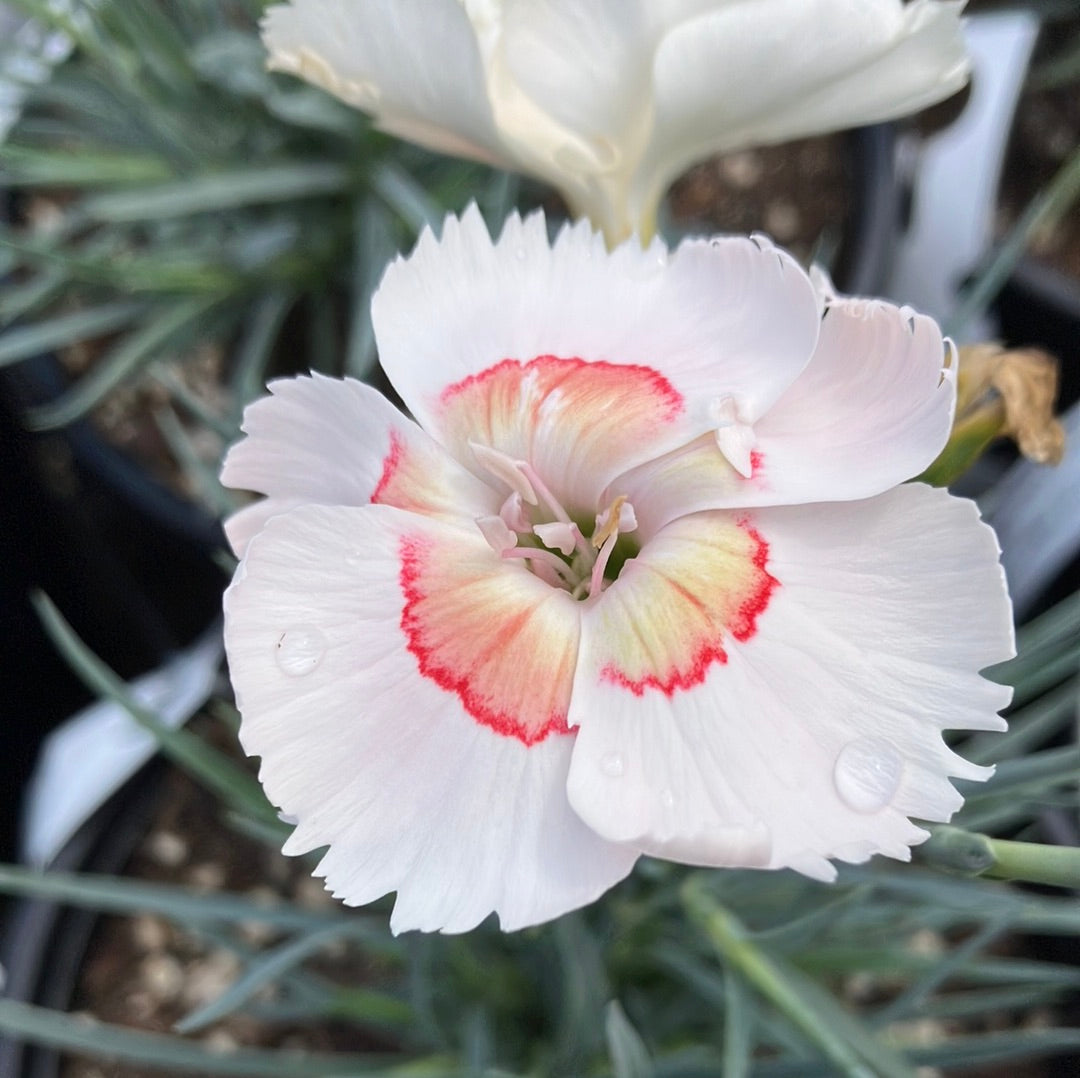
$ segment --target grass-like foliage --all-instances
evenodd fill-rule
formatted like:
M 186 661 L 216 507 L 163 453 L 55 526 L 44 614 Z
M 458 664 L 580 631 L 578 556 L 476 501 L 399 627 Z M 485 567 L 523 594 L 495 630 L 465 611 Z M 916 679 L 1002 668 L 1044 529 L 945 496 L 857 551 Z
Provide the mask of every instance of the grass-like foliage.
M 964 790 L 968 801 L 952 827 L 936 829 L 911 866 L 880 862 L 842 870 L 837 885 L 821 885 L 791 873 L 699 870 L 648 859 L 593 907 L 538 929 L 504 936 L 492 922 L 463 937 L 389 936 L 386 905 L 324 911 L 125 879 L 0 867 L 0 893 L 46 899 L 119 916 L 153 913 L 235 954 L 241 970 L 223 995 L 191 1011 L 170 1035 L 117 1028 L 0 998 L 0 1033 L 167 1073 L 297 1076 L 594 1076 L 915 1078 L 922 1066 L 944 1071 L 1080 1052 L 1076 1015 L 1080 970 L 1064 956 L 1080 937 L 1080 857 L 1073 847 L 1043 845 L 1061 819 L 1075 820 L 1080 754 L 1073 735 L 1080 684 L 1080 597 L 1074 595 L 1021 631 L 1018 658 L 994 673 L 1017 689 L 1008 734 L 973 735 L 959 748 L 968 758 L 999 765 L 993 780 Z M 269 374 L 305 368 L 370 377 L 375 360 L 368 304 L 384 264 L 425 224 L 475 198 L 494 223 L 519 199 L 515 179 L 404 147 L 322 92 L 267 72 L 256 32 L 259 0 L 14 0 L 71 39 L 75 49 L 48 82 L 30 90 L 22 118 L 0 150 L 0 185 L 16 196 L 0 235 L 0 365 L 89 341 L 96 360 L 68 389 L 29 417 L 38 427 L 58 426 L 85 414 L 130 379 L 155 379 L 173 402 L 162 428 L 215 510 L 224 506 L 221 489 L 193 452 L 178 414 L 228 440 Z M 123 683 L 83 645 L 55 608 L 43 599 L 38 608 L 52 638 L 86 683 L 159 738 L 161 751 L 216 798 L 220 823 L 279 848 L 284 828 L 251 775 L 197 734 L 173 730 L 133 700 Z M 213 1024 L 238 1011 L 268 1023 L 335 1021 L 381 1051 L 329 1056 L 244 1047 L 222 1055 L 199 1039 Z M 215 411 L 189 393 L 174 363 L 209 342 L 227 355 L 225 404 Z M 346 945 L 355 958 L 351 983 L 329 978 L 316 960 L 331 945 Z M 262 922 L 272 942 L 256 948 L 244 928 Z M 1060 190 L 1074 195 L 1076 171 Z
M 494 221 L 503 217 L 517 195 L 517 182 L 488 170 L 414 150 L 375 131 L 361 114 L 295 79 L 269 73 L 255 27 L 263 5 L 256 0 L 49 3 L 21 0 L 18 4 L 73 40 L 74 51 L 45 84 L 30 87 L 21 118 L 0 150 L 0 188 L 14 197 L 0 234 L 0 268 L 9 280 L 0 299 L 0 366 L 77 343 L 90 346 L 95 360 L 70 388 L 29 417 L 36 427 L 60 426 L 90 411 L 123 382 L 148 376 L 163 384 L 178 409 L 226 439 L 234 435 L 243 405 L 260 392 L 268 375 L 305 369 L 364 377 L 375 364 L 368 302 L 389 257 L 411 245 L 418 229 L 475 198 Z M 174 367 L 199 346 L 217 346 L 229 356 L 225 406 L 212 414 L 173 375 Z

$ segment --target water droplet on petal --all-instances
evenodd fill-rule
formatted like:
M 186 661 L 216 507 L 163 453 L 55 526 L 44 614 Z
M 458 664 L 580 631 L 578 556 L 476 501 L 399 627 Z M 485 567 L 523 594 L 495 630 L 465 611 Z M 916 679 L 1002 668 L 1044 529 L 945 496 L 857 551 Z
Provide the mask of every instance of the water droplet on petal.
M 526 258 L 526 251 L 524 247 L 518 247 L 515 251 L 515 256 L 517 260 L 523 262 Z
M 899 786 L 903 770 L 903 759 L 893 746 L 881 738 L 865 737 L 849 742 L 837 756 L 834 768 L 834 785 L 841 799 L 854 811 L 865 813 L 877 812 L 891 801 Z
M 276 656 L 278 664 L 284 674 L 294 677 L 299 677 L 309 674 L 315 670 L 321 661 L 326 651 L 326 639 L 319 630 L 311 627 L 300 626 L 288 629 L 279 636 L 276 645 Z
M 674 807 L 676 800 L 674 793 L 669 787 L 662 790 L 660 797 L 661 802 L 664 807 L 669 809 Z
M 600 769 L 606 776 L 613 777 L 618 777 L 622 775 L 624 771 L 624 762 L 621 755 L 613 752 L 605 754 L 600 760 Z

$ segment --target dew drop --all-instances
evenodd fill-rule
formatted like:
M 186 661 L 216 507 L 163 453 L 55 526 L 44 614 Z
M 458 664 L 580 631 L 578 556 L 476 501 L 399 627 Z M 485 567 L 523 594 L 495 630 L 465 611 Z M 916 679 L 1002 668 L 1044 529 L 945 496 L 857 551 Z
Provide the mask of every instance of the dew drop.
M 518 247 L 515 251 L 515 255 L 516 259 L 520 262 L 524 262 L 526 258 L 526 251 L 524 247 Z
M 613 752 L 605 754 L 600 760 L 600 769 L 607 777 L 618 777 L 622 775 L 624 771 L 624 762 L 621 755 Z
M 885 740 L 873 736 L 850 741 L 837 756 L 834 768 L 834 785 L 841 799 L 854 811 L 865 813 L 877 812 L 891 801 L 899 786 L 903 770 L 903 760 L 895 748 Z
M 321 661 L 326 649 L 326 640 L 320 631 L 311 627 L 299 626 L 285 630 L 278 638 L 276 645 L 276 656 L 278 664 L 284 674 L 294 677 L 299 677 L 309 674 L 315 670 Z
M 660 795 L 661 802 L 664 807 L 670 809 L 674 807 L 676 800 L 674 793 L 670 788 L 664 788 Z

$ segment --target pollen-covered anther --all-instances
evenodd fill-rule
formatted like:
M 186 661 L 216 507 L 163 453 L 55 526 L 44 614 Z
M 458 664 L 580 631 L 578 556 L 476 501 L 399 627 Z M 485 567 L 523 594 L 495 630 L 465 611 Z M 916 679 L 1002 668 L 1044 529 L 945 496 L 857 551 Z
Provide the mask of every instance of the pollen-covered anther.
M 610 536 L 623 532 L 631 532 L 637 528 L 637 520 L 633 508 L 626 495 L 617 496 L 608 508 L 596 516 L 596 526 L 591 541 L 594 548 L 599 550 Z
M 588 580 L 588 596 L 598 596 L 605 586 L 604 575 L 609 561 L 621 531 L 633 531 L 637 526 L 636 515 L 626 495 L 618 495 L 609 507 L 597 517 L 597 525 L 591 540 L 591 545 L 597 552 Z
M 718 448 L 734 469 L 746 479 L 752 475 L 752 453 L 758 442 L 752 426 L 746 419 L 738 401 L 732 396 L 726 394 L 711 401 L 708 408 L 709 418 L 715 426 L 715 437 Z

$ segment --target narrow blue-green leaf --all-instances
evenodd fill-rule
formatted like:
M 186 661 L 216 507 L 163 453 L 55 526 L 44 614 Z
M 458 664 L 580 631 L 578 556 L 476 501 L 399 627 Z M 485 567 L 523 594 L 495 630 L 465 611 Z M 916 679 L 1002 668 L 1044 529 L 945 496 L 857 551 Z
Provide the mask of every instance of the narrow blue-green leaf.
M 170 452 L 182 470 L 187 486 L 212 516 L 225 518 L 237 508 L 231 495 L 220 483 L 216 467 L 211 467 L 200 457 L 183 425 L 170 407 L 163 407 L 155 410 L 153 414 L 155 424 L 165 440 Z
M 0 367 L 109 333 L 131 323 L 146 310 L 145 304 L 135 301 L 120 301 L 53 317 L 0 334 Z
M 911 1055 L 920 1065 L 938 1067 L 973 1067 L 983 1063 L 990 1064 L 1001 1074 L 1001 1065 L 1012 1061 L 1031 1060 L 1056 1056 L 1073 1055 L 1080 1050 L 1080 1028 L 1057 1028 L 1040 1030 L 1016 1029 L 995 1033 L 953 1036 L 932 1047 L 911 1049 Z
M 723 1069 L 724 1078 L 748 1078 L 751 1070 L 754 1043 L 753 1030 L 754 1016 L 752 999 L 739 975 L 728 969 L 724 975 L 725 995 L 723 1055 L 724 1064 Z
M 218 300 L 212 296 L 200 296 L 180 300 L 158 311 L 156 315 L 117 344 L 84 376 L 58 399 L 33 410 L 28 417 L 29 424 L 36 429 L 48 429 L 63 426 L 89 412 L 110 392 L 143 364 L 156 358 L 184 330 L 197 329 L 201 321 Z
M 1070 986 L 1061 984 L 1027 984 L 1017 986 L 995 987 L 965 991 L 951 990 L 927 1001 L 920 1010 L 920 1016 L 943 1020 L 975 1017 L 981 1019 L 994 1013 L 1013 1012 L 1028 1013 L 1037 1007 L 1053 1001 L 1071 992 Z
M 744 927 L 708 893 L 701 875 L 690 876 L 681 890 L 689 917 L 701 928 L 722 960 L 748 982 L 782 1014 L 847 1078 L 915 1078 L 915 1071 L 897 1053 L 881 1042 L 822 988 L 776 955 L 768 954 L 754 943 Z
M 159 182 L 170 178 L 170 164 L 158 156 L 149 153 L 93 150 L 84 147 L 75 152 L 71 148 L 38 150 L 32 146 L 0 145 L 0 166 L 3 170 L 5 184 L 13 186 L 33 185 L 39 188 L 57 184 L 68 189 L 80 187 Z
M 1014 707 L 1023 706 L 1034 700 L 1041 694 L 1075 675 L 1080 664 L 1080 640 L 1074 645 L 1064 649 L 1057 655 L 1026 671 L 1016 679 L 1013 703 Z
M 87 687 L 100 696 L 113 700 L 156 739 L 162 752 L 220 798 L 225 804 L 258 818 L 276 821 L 277 815 L 254 778 L 200 738 L 183 728 L 173 729 L 137 702 L 124 682 L 83 643 L 53 603 L 43 593 L 32 596 L 33 605 L 50 639 Z
M 984 879 L 970 880 L 907 866 L 900 870 L 855 867 L 845 868 L 845 874 L 849 879 L 872 882 L 884 900 L 921 903 L 927 909 L 951 910 L 969 924 L 974 916 L 982 919 L 1008 915 L 1016 931 L 1053 935 L 1080 935 L 1080 904 L 1073 899 L 1039 895 L 1016 890 L 1003 883 Z
M 397 164 L 384 160 L 378 164 L 371 175 L 372 187 L 394 212 L 415 231 L 419 233 L 425 226 L 440 227 L 446 212 L 434 201 L 417 181 Z
M 396 252 L 395 236 L 386 208 L 374 199 L 369 198 L 363 202 L 355 216 L 354 227 L 354 255 L 350 323 L 345 359 L 345 373 L 357 378 L 369 376 L 375 361 L 375 342 L 371 316 L 371 300 L 387 265 Z
M 402 999 L 387 993 L 361 987 L 344 987 L 331 992 L 323 1008 L 325 1013 L 350 1021 L 374 1027 L 386 1027 L 392 1030 L 413 1029 L 415 1017 L 412 1007 Z
M 67 283 L 66 275 L 60 268 L 48 267 L 17 286 L 5 283 L 4 289 L 0 290 L 0 326 L 5 326 L 34 312 L 37 308 L 45 306 L 60 293 Z M 4 246 L 4 250 L 14 253 L 11 248 Z M 0 246 L 4 241 L 0 234 Z
M 174 1025 L 176 1032 L 183 1034 L 193 1033 L 205 1028 L 243 1006 L 264 986 L 273 982 L 331 942 L 342 937 L 345 925 L 335 924 L 298 937 L 268 951 L 249 964 L 243 975 L 237 978 L 222 994 L 186 1016 Z
M 1001 671 L 1007 671 L 1039 648 L 1054 641 L 1080 633 L 1080 592 L 1076 592 L 1063 600 L 1019 629 L 1017 633 L 1017 643 L 1018 657 L 994 669 Z
M 123 914 L 156 913 L 180 925 L 193 926 L 217 922 L 232 924 L 249 921 L 264 923 L 278 928 L 311 931 L 333 926 L 340 928 L 347 923 L 349 914 L 344 911 L 332 913 L 316 913 L 280 902 L 257 901 L 238 895 L 197 892 L 182 887 L 86 873 L 44 872 L 21 866 L 0 864 L 0 893 L 59 902 L 105 913 Z
M 224 267 L 214 259 L 215 252 L 199 249 L 173 247 L 167 251 L 151 250 L 146 253 L 118 252 L 114 249 L 99 251 L 91 241 L 76 249 L 69 243 L 57 243 L 53 236 L 46 240 L 0 232 L 0 244 L 18 253 L 25 263 L 59 275 L 63 283 L 81 283 L 113 286 L 133 295 L 187 293 L 202 296 L 211 295 L 220 301 L 245 282 L 233 269 Z M 102 232 L 99 237 L 115 245 L 116 235 Z
M 1041 746 L 1074 720 L 1080 700 L 1080 678 L 1073 678 L 1009 717 L 1009 731 L 1002 733 L 984 733 L 969 739 L 964 743 L 961 755 L 975 763 L 988 764 L 1019 757 Z
M 791 950 L 819 936 L 825 928 L 836 923 L 845 913 L 870 899 L 872 888 L 867 884 L 829 898 L 816 908 L 774 927 L 752 933 L 753 938 L 758 942 L 786 950 Z
M 970 287 L 964 290 L 957 308 L 949 319 L 946 329 L 950 336 L 956 336 L 977 315 L 987 309 L 1009 277 L 1032 236 L 1038 229 L 1053 226 L 1080 195 L 1080 147 L 1072 153 L 1051 180 L 1028 205 L 988 265 L 979 272 Z
M 643 1040 L 626 1015 L 617 1000 L 611 1000 L 605 1009 L 604 1016 L 605 1035 L 614 1073 L 614 1078 L 654 1078 L 653 1064 Z
M 815 975 L 828 976 L 858 972 L 917 976 L 931 971 L 940 959 L 936 956 L 921 955 L 901 947 L 873 951 L 863 946 L 855 947 L 829 945 L 805 950 L 799 957 L 799 969 Z M 976 985 L 1024 984 L 1028 983 L 1080 985 L 1080 970 L 1061 964 L 1022 959 L 990 957 L 968 962 L 963 971 L 963 982 Z
M 255 303 L 249 316 L 237 351 L 232 379 L 233 394 L 238 412 L 236 419 L 244 407 L 265 391 L 266 375 L 273 348 L 282 324 L 296 298 L 292 293 L 284 291 L 272 291 L 263 296 Z
M 342 192 L 351 182 L 349 169 L 335 162 L 304 162 L 292 164 L 251 167 L 229 172 L 207 174 L 169 183 L 109 192 L 85 198 L 80 209 L 89 219 L 114 223 L 148 220 L 220 211 L 255 204 L 295 200 Z
M 432 1078 L 457 1078 L 463 1074 L 458 1066 L 442 1057 L 424 1057 L 406 1061 L 387 1054 L 335 1054 L 239 1048 L 225 1053 L 179 1037 L 133 1030 L 6 999 L 0 999 L 0 1031 L 19 1040 L 87 1055 L 97 1059 L 129 1063 L 179 1073 L 256 1078 L 404 1078 L 408 1076 Z
M 1005 916 L 987 922 L 975 933 L 944 956 L 888 1004 L 870 1017 L 871 1026 L 879 1027 L 922 1013 L 923 1006 L 930 996 L 948 980 L 962 971 L 963 967 L 1008 929 L 1010 923 Z

